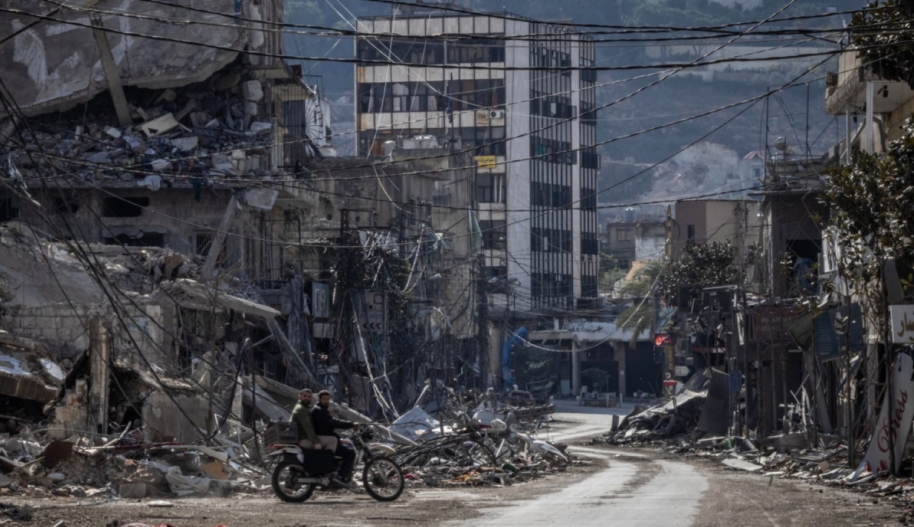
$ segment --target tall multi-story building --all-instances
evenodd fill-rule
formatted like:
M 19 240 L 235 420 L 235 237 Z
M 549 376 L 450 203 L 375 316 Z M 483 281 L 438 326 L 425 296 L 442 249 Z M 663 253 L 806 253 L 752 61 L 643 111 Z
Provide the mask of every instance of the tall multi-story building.
M 503 13 L 464 13 L 419 6 L 390 15 L 358 20 L 356 82 L 356 122 L 360 156 L 383 155 L 385 142 L 426 133 L 474 154 L 479 166 L 474 188 L 479 227 L 482 231 L 487 270 L 493 283 L 503 283 L 504 299 L 518 311 L 566 310 L 589 304 L 597 297 L 599 244 L 596 205 L 596 182 L 600 159 L 595 150 L 596 132 L 594 42 L 561 26 Z

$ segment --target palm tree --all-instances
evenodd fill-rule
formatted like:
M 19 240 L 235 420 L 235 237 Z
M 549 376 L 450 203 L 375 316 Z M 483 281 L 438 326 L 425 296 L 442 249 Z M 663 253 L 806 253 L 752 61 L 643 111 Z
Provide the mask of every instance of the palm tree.
M 618 328 L 632 332 L 631 345 L 635 345 L 639 335 L 650 329 L 653 317 L 653 304 L 650 300 L 653 288 L 661 271 L 661 266 L 657 263 L 651 263 L 639 272 L 632 280 L 625 283 L 620 290 L 623 297 L 631 299 L 634 303 L 620 314 L 617 319 L 619 323 Z

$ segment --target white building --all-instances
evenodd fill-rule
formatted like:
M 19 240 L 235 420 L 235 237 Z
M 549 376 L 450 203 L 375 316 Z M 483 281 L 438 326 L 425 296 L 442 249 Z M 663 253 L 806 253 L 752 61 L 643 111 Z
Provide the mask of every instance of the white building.
M 359 35 L 355 46 L 360 63 L 356 68 L 358 150 L 361 155 L 383 155 L 385 141 L 427 133 L 474 152 L 480 168 L 474 190 L 489 275 L 508 292 L 501 298 L 519 311 L 552 309 L 565 310 L 590 303 L 597 298 L 598 252 L 596 201 L 596 179 L 600 161 L 594 146 L 596 142 L 595 79 L 593 42 L 564 28 L 509 14 L 468 14 L 438 11 L 424 5 L 389 16 L 359 19 Z M 537 39 L 519 37 L 543 34 Z

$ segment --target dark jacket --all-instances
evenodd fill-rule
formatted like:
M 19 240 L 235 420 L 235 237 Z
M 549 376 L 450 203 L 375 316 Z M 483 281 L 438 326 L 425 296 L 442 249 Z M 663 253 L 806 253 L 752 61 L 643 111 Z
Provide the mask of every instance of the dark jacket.
M 313 444 L 317 444 L 318 438 L 312 421 L 311 410 L 311 405 L 305 405 L 299 401 L 294 408 L 290 417 L 290 422 L 295 423 L 298 431 L 299 440 L 310 440 Z
M 312 422 L 316 433 L 320 436 L 332 436 L 339 437 L 334 430 L 341 429 L 350 429 L 354 428 L 354 423 L 336 419 L 329 413 L 329 408 L 323 407 L 319 404 L 315 404 L 312 410 Z

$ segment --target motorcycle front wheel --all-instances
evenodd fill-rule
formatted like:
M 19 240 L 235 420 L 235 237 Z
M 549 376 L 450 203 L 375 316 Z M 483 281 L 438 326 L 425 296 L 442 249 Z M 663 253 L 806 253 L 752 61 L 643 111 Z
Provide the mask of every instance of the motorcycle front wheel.
M 284 462 L 280 462 L 274 469 L 271 480 L 273 491 L 280 500 L 291 503 L 300 503 L 309 499 L 313 493 L 315 485 L 310 483 L 302 483 L 297 480 L 309 477 L 299 464 Z
M 377 501 L 388 502 L 396 500 L 403 493 L 405 483 L 401 468 L 392 459 L 385 457 L 375 457 L 365 465 L 363 473 L 363 485 L 368 494 Z

